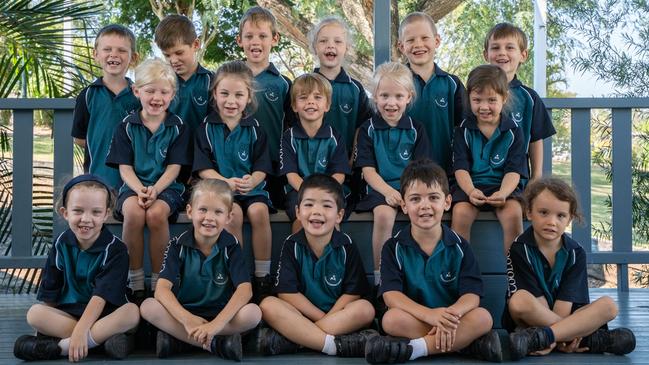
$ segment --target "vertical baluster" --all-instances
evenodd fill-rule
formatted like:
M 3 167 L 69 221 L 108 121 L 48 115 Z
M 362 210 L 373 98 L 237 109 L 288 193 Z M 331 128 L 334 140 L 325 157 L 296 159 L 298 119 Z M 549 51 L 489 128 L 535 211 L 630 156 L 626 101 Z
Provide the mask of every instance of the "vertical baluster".
M 632 252 L 632 246 L 632 129 L 632 109 L 612 109 L 612 135 L 613 149 L 612 153 L 613 173 L 612 205 L 613 211 L 613 252 Z M 620 263 L 617 267 L 618 290 L 624 292 L 629 291 L 628 280 L 628 266 Z
M 571 156 L 571 171 L 572 181 L 577 191 L 584 217 L 583 225 L 573 223 L 572 232 L 573 238 L 581 244 L 587 252 L 591 252 L 591 159 L 590 136 L 590 109 L 572 109 L 571 124 L 571 143 L 572 147 Z
M 32 192 L 33 160 L 33 110 L 29 110 L 14 110 L 13 151 L 13 194 L 12 229 L 12 256 L 32 256 Z
M 64 180 L 71 177 L 73 173 L 73 143 L 70 134 L 72 127 L 72 121 L 73 111 L 69 109 L 54 110 L 53 135 L 54 133 L 54 199 L 56 200 L 59 196 Z M 63 219 L 54 211 L 54 218 L 53 237 L 57 237 L 60 233 L 64 231 L 67 225 Z

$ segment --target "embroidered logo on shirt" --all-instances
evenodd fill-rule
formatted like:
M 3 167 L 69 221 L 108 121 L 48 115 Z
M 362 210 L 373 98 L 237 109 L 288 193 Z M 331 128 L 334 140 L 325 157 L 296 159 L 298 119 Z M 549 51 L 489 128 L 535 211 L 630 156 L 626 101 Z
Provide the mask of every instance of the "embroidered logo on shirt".
M 220 273 L 216 273 L 214 278 L 213 281 L 216 285 L 222 286 L 226 284 L 228 281 L 228 277 L 219 272 Z
M 406 161 L 410 159 L 411 158 L 411 154 L 409 150 L 408 149 L 404 149 L 404 150 L 399 153 L 401 154 L 399 154 L 402 160 L 406 160 Z
M 443 97 L 442 97 L 438 99 L 436 97 L 435 102 L 439 107 L 443 108 L 446 108 L 448 105 L 448 101 Z
M 332 286 L 338 286 L 341 284 L 342 280 L 342 276 L 336 274 L 336 273 L 332 273 L 325 276 L 325 281 L 327 285 Z
M 512 118 L 514 122 L 515 122 L 518 124 L 523 121 L 523 117 L 521 112 L 512 112 L 511 115 Z
M 205 98 L 201 95 L 197 96 L 194 96 L 193 99 L 194 103 L 198 105 L 198 106 L 202 106 L 206 104 L 207 102 L 207 98 Z
M 346 104 L 340 104 L 339 107 L 340 109 L 343 113 L 347 114 L 351 113 L 352 109 L 353 109 L 351 105 L 348 103 L 344 103 Z
M 328 163 L 328 161 L 326 157 L 323 158 L 318 160 L 318 163 L 321 167 L 326 168 Z
M 248 147 L 247 143 L 246 145 L 241 145 L 238 152 L 238 156 L 241 161 L 247 161 L 249 157 Z
M 496 154 L 490 158 L 490 161 L 491 165 L 496 166 L 498 166 L 504 163 L 505 159 L 500 156 L 500 154 Z
M 456 278 L 456 277 L 454 273 L 450 271 L 445 271 L 447 272 L 442 272 L 440 275 L 440 280 L 444 283 L 448 283 L 453 282 Z
M 278 100 L 279 98 L 279 92 L 273 88 L 268 88 L 264 93 L 265 96 L 269 101 L 274 102 Z
M 160 154 L 163 159 L 166 158 L 167 152 L 167 148 L 161 148 L 159 151 Z

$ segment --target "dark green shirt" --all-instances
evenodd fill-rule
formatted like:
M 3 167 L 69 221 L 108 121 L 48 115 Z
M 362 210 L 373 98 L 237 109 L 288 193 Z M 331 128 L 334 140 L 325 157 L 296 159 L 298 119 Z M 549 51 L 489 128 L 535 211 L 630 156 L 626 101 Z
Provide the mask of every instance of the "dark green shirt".
M 211 108 L 210 104 L 211 100 L 209 89 L 213 74 L 199 64 L 195 73 L 186 81 L 177 75 L 177 88 L 176 93 L 168 111 L 180 117 L 187 126 L 191 135 L 194 131 L 208 114 Z

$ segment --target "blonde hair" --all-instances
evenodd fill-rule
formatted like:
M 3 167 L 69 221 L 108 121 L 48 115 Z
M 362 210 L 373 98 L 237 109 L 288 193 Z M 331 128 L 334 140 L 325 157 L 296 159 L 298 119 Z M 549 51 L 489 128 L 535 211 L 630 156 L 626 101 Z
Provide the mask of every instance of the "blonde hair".
M 270 26 L 272 35 L 275 36 L 277 33 L 277 22 L 275 16 L 267 9 L 259 6 L 255 6 L 248 9 L 241 19 L 239 25 L 239 33 L 242 33 L 244 26 L 246 22 L 250 22 L 255 25 L 259 26 L 259 23 L 267 22 Z
M 167 63 L 158 58 L 149 59 L 140 64 L 135 70 L 135 79 L 134 86 L 138 88 L 142 87 L 145 85 L 160 81 L 167 81 L 175 91 L 176 87 L 177 77 L 171 66 Z
M 323 76 L 317 73 L 308 73 L 302 75 L 295 79 L 290 91 L 291 104 L 294 108 L 297 96 L 304 94 L 309 94 L 316 90 L 320 91 L 326 97 L 328 105 L 331 105 L 332 93 L 332 88 L 330 82 Z
M 192 187 L 190 198 L 188 202 L 188 206 L 194 204 L 196 198 L 199 193 L 212 193 L 219 197 L 226 206 L 232 211 L 233 199 L 232 192 L 229 186 L 225 181 L 217 179 L 201 179 L 196 182 Z
M 400 63 L 394 62 L 388 62 L 380 65 L 376 70 L 371 81 L 370 89 L 373 96 L 376 97 L 376 93 L 380 82 L 383 78 L 387 78 L 395 82 L 410 92 L 412 96 L 411 104 L 413 102 L 416 96 L 416 89 L 413 80 L 412 73 L 408 67 Z
M 312 28 L 308 35 L 310 50 L 315 56 L 316 52 L 315 49 L 318 36 L 322 29 L 327 26 L 334 25 L 338 26 L 344 30 L 346 47 L 348 53 L 350 51 L 352 42 L 351 39 L 351 30 L 347 24 L 340 18 L 335 16 L 330 16 L 324 18 L 317 24 Z
M 422 21 L 428 23 L 430 26 L 434 36 L 438 34 L 435 22 L 430 15 L 422 12 L 412 12 L 405 17 L 401 22 L 399 26 L 398 33 L 398 39 L 402 41 L 403 33 L 403 29 L 408 25 L 418 21 Z
M 248 113 L 254 113 L 257 107 L 257 103 L 254 92 L 255 88 L 254 77 L 251 69 L 246 64 L 246 63 L 240 60 L 223 63 L 216 71 L 209 89 L 210 94 L 213 95 L 218 85 L 224 78 L 229 76 L 238 78 L 244 82 L 249 92 L 250 102 L 247 109 Z M 218 108 L 216 105 L 216 100 L 214 100 L 214 107 L 218 112 Z

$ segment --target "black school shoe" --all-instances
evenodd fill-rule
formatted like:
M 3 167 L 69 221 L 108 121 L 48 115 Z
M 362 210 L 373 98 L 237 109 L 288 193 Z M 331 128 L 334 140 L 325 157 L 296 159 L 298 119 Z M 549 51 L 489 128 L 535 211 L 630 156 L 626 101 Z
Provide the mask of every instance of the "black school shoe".
M 21 335 L 16 341 L 14 345 L 14 357 L 27 361 L 46 360 L 53 360 L 61 357 L 61 350 L 58 345 L 60 339 L 55 337 L 43 336 Z
M 636 340 L 635 336 L 631 330 L 627 328 L 618 328 L 613 330 L 599 329 L 591 334 L 583 338 L 580 344 L 580 347 L 588 347 L 590 353 L 603 353 L 605 352 L 620 355 L 628 354 L 634 350 L 636 345 Z
M 119 333 L 110 337 L 105 341 L 103 345 L 105 353 L 111 358 L 120 360 L 126 358 L 133 350 L 135 346 L 135 339 L 133 335 L 128 335 L 123 333 Z
M 256 304 L 258 304 L 265 298 L 272 295 L 273 281 L 271 275 L 267 275 L 263 277 L 254 277 L 252 282 L 253 296 L 251 301 Z
M 530 353 L 548 348 L 551 344 L 550 340 L 542 327 L 527 327 L 529 328 L 521 329 L 509 334 L 511 360 L 516 361 L 526 356 Z
M 387 363 L 403 363 L 407 361 L 412 354 L 412 346 L 408 345 L 410 340 L 403 338 L 397 338 L 389 336 L 374 336 L 376 337 L 369 338 L 365 347 L 365 358 L 367 362 L 372 364 Z
M 240 334 L 232 334 L 234 335 L 216 336 L 213 337 L 210 346 L 210 352 L 224 359 L 235 360 L 233 361 L 240 362 L 242 359 L 242 345 L 241 338 Z
M 337 353 L 336 355 L 340 357 L 364 357 L 366 344 L 368 340 L 379 335 L 378 331 L 371 329 L 367 329 L 348 334 L 336 336 L 334 338 L 334 342 L 336 346 Z
M 179 354 L 188 351 L 192 346 L 182 341 L 177 339 L 171 335 L 163 331 L 158 330 L 156 337 L 156 356 L 159 358 L 166 358 L 174 354 Z
M 482 360 L 493 362 L 502 362 L 503 359 L 501 343 L 497 331 L 491 330 L 486 334 L 478 338 L 466 347 L 458 352 L 463 355 L 470 356 Z
M 258 337 L 258 346 L 259 352 L 266 356 L 271 355 L 288 354 L 295 353 L 299 350 L 300 346 L 291 341 L 272 328 L 267 327 L 259 328 Z

